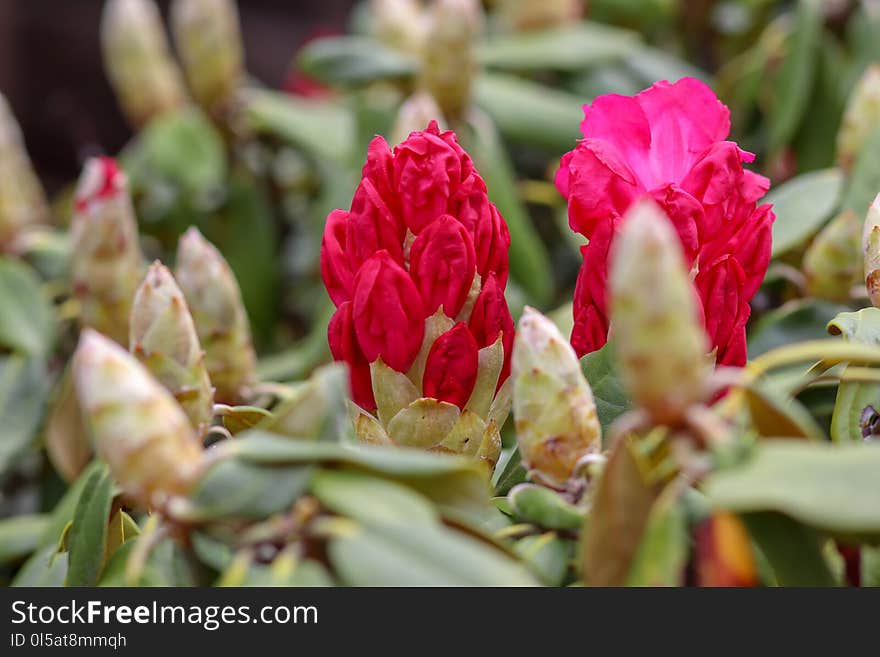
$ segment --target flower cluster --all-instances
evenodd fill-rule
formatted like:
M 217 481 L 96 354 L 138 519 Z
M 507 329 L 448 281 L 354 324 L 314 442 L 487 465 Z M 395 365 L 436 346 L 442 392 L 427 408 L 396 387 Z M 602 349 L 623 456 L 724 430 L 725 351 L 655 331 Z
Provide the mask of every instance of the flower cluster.
M 376 137 L 369 146 L 367 159 L 349 211 L 337 210 L 328 215 L 322 246 L 321 267 L 325 285 L 337 309 L 327 329 L 332 355 L 350 366 L 354 399 L 364 410 L 383 412 L 380 396 L 386 393 L 371 374 L 371 365 L 406 375 L 418 396 L 463 409 L 473 407 L 476 398 L 490 398 L 508 377 L 514 325 L 504 296 L 508 273 L 509 234 L 503 218 L 488 198 L 485 184 L 452 132 L 441 132 L 434 121 L 426 130 L 413 133 L 392 151 L 382 137 Z
M 705 84 L 687 77 L 675 83 L 659 82 L 635 96 L 605 95 L 586 107 L 581 128 L 584 138 L 575 149 L 563 156 L 555 185 L 567 200 L 570 227 L 590 239 L 582 249 L 583 263 L 575 291 L 572 343 L 579 356 L 599 348 L 606 342 L 609 328 L 607 285 L 609 249 L 626 212 L 638 199 L 649 196 L 667 213 L 676 228 L 700 298 L 706 327 L 718 364 L 743 365 L 746 360 L 745 326 L 750 313 L 749 302 L 762 281 L 770 259 L 772 212 L 769 205 L 756 205 L 769 187 L 768 179 L 742 168 L 755 157 L 727 139 L 730 130 L 729 111 Z

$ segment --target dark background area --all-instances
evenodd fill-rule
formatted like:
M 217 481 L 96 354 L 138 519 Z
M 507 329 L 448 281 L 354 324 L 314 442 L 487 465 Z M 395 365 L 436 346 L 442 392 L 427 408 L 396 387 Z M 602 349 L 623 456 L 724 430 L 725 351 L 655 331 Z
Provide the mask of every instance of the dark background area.
M 22 127 L 34 165 L 50 192 L 75 178 L 84 158 L 97 152 L 115 153 L 132 135 L 121 114 L 104 73 L 100 49 L 99 28 L 103 0 L 0 0 L 0 90 L 8 99 Z M 298 47 L 311 36 L 321 32 L 343 30 L 355 0 L 238 0 L 249 73 L 270 87 L 280 87 L 289 73 L 292 57 Z M 169 0 L 159 0 L 159 5 L 167 24 Z

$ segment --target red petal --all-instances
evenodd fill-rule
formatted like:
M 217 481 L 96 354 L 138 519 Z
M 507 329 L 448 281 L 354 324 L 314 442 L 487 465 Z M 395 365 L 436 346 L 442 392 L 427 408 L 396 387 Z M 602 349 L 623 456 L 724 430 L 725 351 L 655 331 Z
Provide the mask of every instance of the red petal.
M 77 211 L 82 212 L 86 210 L 90 204 L 97 200 L 110 197 L 117 193 L 122 187 L 124 183 L 124 176 L 116 161 L 112 158 L 105 156 L 101 156 L 97 158 L 99 166 L 100 179 L 92 187 L 87 195 L 77 197 L 75 200 L 75 207 Z
M 337 307 L 344 302 L 350 300 L 352 292 L 353 277 L 345 250 L 347 229 L 349 213 L 343 210 L 333 210 L 327 218 L 321 248 L 321 272 L 323 281 L 330 297 Z
M 476 302 L 469 321 L 469 327 L 480 349 L 493 344 L 498 338 L 499 333 L 503 332 L 504 364 L 498 383 L 499 387 L 509 375 L 512 350 L 514 338 L 514 324 L 502 289 L 499 284 L 495 275 L 491 272 L 487 279 L 483 281 L 481 290 Z
M 464 303 L 471 286 L 476 270 L 474 247 L 470 236 L 464 226 L 450 215 L 443 215 L 425 228 L 412 244 L 410 255 L 410 273 L 420 293 L 427 315 L 433 315 L 441 304 L 446 315 L 455 318 Z
M 745 326 L 751 313 L 747 299 L 742 296 L 745 276 L 736 259 L 726 256 L 708 269 L 700 272 L 695 279 L 695 286 L 702 302 L 705 326 L 713 348 L 717 348 L 717 360 L 718 364 L 744 366 L 746 361 L 745 338 Z
M 474 337 L 463 322 L 459 322 L 455 326 L 438 337 L 433 344 L 427 356 L 423 384 L 423 396 L 448 402 L 463 408 L 470 397 L 476 380 L 478 367 L 478 348 Z
M 421 346 L 424 334 L 424 310 L 418 291 L 409 275 L 386 251 L 382 250 L 369 258 L 361 267 L 354 279 L 353 319 L 358 342 L 369 363 L 380 357 L 390 367 L 400 372 L 406 372 L 410 367 Z
M 330 350 L 334 360 L 346 362 L 349 368 L 350 379 L 352 391 L 352 397 L 357 404 L 366 410 L 371 411 L 377 407 L 373 396 L 369 363 L 361 351 L 356 339 L 352 313 L 352 303 L 348 301 L 341 304 L 331 319 L 328 328 L 328 339 Z
M 393 215 L 371 180 L 365 177 L 358 187 L 352 201 L 346 238 L 346 254 L 354 271 L 376 252 L 384 249 L 399 263 L 403 263 L 403 242 L 404 234 Z

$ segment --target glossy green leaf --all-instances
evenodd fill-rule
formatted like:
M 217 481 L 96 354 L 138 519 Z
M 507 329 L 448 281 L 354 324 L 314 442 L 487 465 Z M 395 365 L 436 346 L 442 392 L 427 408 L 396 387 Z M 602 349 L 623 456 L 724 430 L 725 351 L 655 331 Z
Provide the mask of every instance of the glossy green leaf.
M 478 47 L 478 57 L 480 62 L 489 68 L 518 71 L 545 70 L 575 71 L 624 57 L 638 44 L 639 39 L 637 33 L 597 23 L 581 22 L 555 29 L 509 33 L 492 36 Z
M 774 257 L 800 246 L 816 233 L 831 216 L 837 207 L 844 180 L 842 171 L 836 167 L 802 174 L 772 189 L 761 202 L 772 204 L 776 217 L 772 230 L 772 253 Z
M 12 587 L 60 587 L 64 585 L 68 567 L 68 553 L 58 553 L 55 545 L 46 545 L 32 555 L 17 573 L 11 583 Z
M 465 534 L 440 526 L 421 525 L 414 527 L 387 525 L 380 528 L 362 527 L 354 529 L 351 534 L 332 539 L 328 548 L 330 560 L 343 583 L 350 586 L 529 586 L 537 583 L 525 567 L 503 552 Z
M 775 584 L 781 586 L 835 586 L 835 581 L 821 550 L 819 538 L 814 531 L 800 524 L 784 514 L 772 512 L 744 513 L 742 518 L 750 535 L 760 552 L 769 564 L 775 577 Z
M 547 532 L 543 534 L 528 536 L 517 541 L 514 545 L 514 550 L 520 558 L 524 560 L 545 586 L 561 586 L 564 582 L 572 559 L 573 543 L 560 538 L 555 532 Z
M 527 477 L 527 472 L 521 461 L 521 456 L 518 446 L 514 446 L 506 458 L 503 453 L 497 465 L 493 480 L 495 495 L 505 495 L 515 486 L 526 481 Z
M 864 216 L 880 189 L 880 127 L 868 137 L 858 155 L 849 177 L 849 183 L 844 194 L 842 205 L 842 209 L 851 209 L 860 217 Z
M 66 586 L 92 586 L 97 583 L 104 560 L 110 508 L 113 496 L 113 483 L 105 466 L 93 471 L 85 483 L 77 505 L 67 542 L 69 549 L 69 566 L 65 582 Z
M 749 459 L 738 466 L 718 471 L 708 477 L 702 487 L 715 508 L 741 513 L 774 511 L 786 514 L 804 525 L 838 536 L 880 540 L 880 506 L 876 503 L 880 496 L 880 450 L 876 445 L 854 444 L 835 445 L 794 441 L 767 440 L 757 444 Z
M 581 360 L 582 370 L 592 390 L 596 405 L 597 413 L 603 432 L 603 444 L 611 434 L 609 430 L 614 421 L 624 413 L 631 408 L 631 404 L 616 372 L 612 344 L 608 343 L 600 349 L 584 356 Z
M 540 527 L 555 530 L 575 530 L 583 524 L 585 514 L 564 499 L 556 492 L 545 487 L 533 484 L 520 484 L 512 489 L 508 496 L 511 506 L 517 517 L 520 521 L 533 523 Z
M 0 473 L 4 472 L 11 466 L 33 445 L 43 414 L 49 387 L 48 375 L 43 360 L 14 354 L 7 356 L 0 355 L 0 437 Z
M 303 47 L 298 54 L 296 63 L 305 74 L 327 83 L 348 86 L 360 85 L 380 80 L 408 78 L 418 72 L 419 63 L 416 59 L 399 51 L 388 48 L 376 40 L 362 37 L 346 36 L 334 36 L 315 40 Z
M 0 257 L 0 349 L 6 349 L 37 357 L 45 356 L 51 347 L 55 330 L 55 321 L 51 304 L 42 291 L 40 279 L 32 269 L 22 262 Z
M 863 437 L 863 415 L 868 407 L 880 409 L 880 385 L 871 383 L 855 382 L 841 382 L 838 388 L 830 431 L 832 439 L 838 442 L 861 441 Z M 828 323 L 828 332 L 834 335 L 840 335 L 846 340 L 865 344 L 880 345 L 880 309 L 871 307 L 855 312 L 847 312 L 841 313 Z
M 643 536 L 634 557 L 627 579 L 627 586 L 680 586 L 683 580 L 689 553 L 689 542 L 687 522 L 687 513 L 682 498 L 682 486 L 676 480 L 666 487 L 652 507 Z
M 36 550 L 40 545 L 41 539 L 49 524 L 49 514 L 31 514 L 10 517 L 0 520 L 0 563 L 5 563 L 23 558 Z

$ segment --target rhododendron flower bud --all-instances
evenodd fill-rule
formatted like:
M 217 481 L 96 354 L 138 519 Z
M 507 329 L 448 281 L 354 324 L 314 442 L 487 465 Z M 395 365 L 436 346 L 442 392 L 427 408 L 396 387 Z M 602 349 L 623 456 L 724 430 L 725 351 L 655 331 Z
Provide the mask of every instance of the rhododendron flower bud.
M 851 298 L 852 289 L 861 283 L 863 273 L 861 262 L 861 245 L 862 223 L 858 215 L 851 210 L 844 210 L 830 221 L 814 239 L 804 255 L 803 269 L 807 279 L 807 290 L 811 296 L 829 301 L 843 303 Z
M 362 178 L 348 211 L 335 210 L 328 216 L 322 244 L 321 271 L 327 291 L 337 308 L 327 330 L 332 357 L 348 363 L 353 398 L 357 405 L 352 412 L 357 433 L 364 441 L 470 454 L 493 466 L 500 452 L 500 430 L 510 409 L 508 378 L 514 334 L 513 322 L 503 293 L 508 271 L 509 234 L 502 216 L 489 201 L 485 184 L 452 132 L 442 132 L 433 120 L 425 131 L 414 132 L 392 152 L 380 136 L 370 144 Z
M 244 77 L 244 52 L 237 8 L 234 0 L 174 0 L 171 7 L 171 20 L 176 46 L 181 57 L 189 88 L 198 103 L 209 110 L 218 110 L 228 103 Z
M 497 11 L 501 22 L 513 30 L 536 30 L 567 26 L 580 19 L 584 9 L 584 0 L 498 0 L 497 5 Z
M 697 285 L 705 321 L 725 329 L 710 331 L 718 364 L 742 366 L 746 362 L 744 309 L 761 284 L 770 260 L 773 214 L 769 206 L 756 204 L 769 188 L 769 180 L 742 168 L 755 157 L 726 140 L 730 130 L 729 111 L 705 84 L 687 77 L 675 83 L 660 82 L 632 97 L 613 95 L 601 96 L 586 108 L 581 128 L 584 138 L 574 150 L 563 156 L 555 185 L 567 200 L 570 227 L 590 240 L 582 250 L 583 264 L 575 293 L 572 344 L 579 356 L 599 348 L 606 342 L 609 328 L 607 292 L 608 253 L 630 206 L 648 196 L 662 208 L 675 228 L 686 262 L 699 280 Z M 725 330 L 730 320 L 715 314 L 729 308 L 734 295 L 739 299 L 734 331 Z M 727 284 L 738 286 L 719 297 L 719 287 L 707 279 L 717 280 L 723 269 Z
M 872 65 L 867 68 L 855 87 L 848 101 L 841 123 L 837 138 L 837 156 L 839 164 L 846 169 L 850 169 L 855 162 L 866 142 L 880 121 L 880 65 Z
M 864 276 L 869 298 L 873 306 L 880 308 L 880 195 L 878 195 L 872 203 L 867 213 L 864 225 L 862 241 L 864 260 Z
M 483 30 L 484 16 L 479 0 L 434 0 L 429 10 L 421 79 L 421 84 L 437 101 L 445 116 L 451 119 L 459 118 L 470 103 L 471 88 L 476 71 L 475 42 Z
M 107 463 L 114 478 L 127 494 L 144 506 L 161 509 L 173 496 L 187 494 L 201 470 L 203 449 L 185 414 L 168 391 L 153 378 L 140 362 L 119 346 L 97 332 L 84 330 L 73 360 L 75 389 L 85 418 L 90 427 L 97 453 Z
M 80 304 L 79 319 L 82 326 L 94 328 L 123 345 L 127 345 L 132 299 L 142 277 L 143 257 L 138 240 L 138 230 L 125 176 L 112 159 L 103 157 L 89 160 L 86 164 L 76 189 L 74 200 L 74 213 L 71 225 L 71 255 L 70 270 L 73 294 Z
M 411 96 L 403 103 L 398 111 L 397 117 L 391 131 L 391 143 L 399 143 L 405 140 L 411 132 L 420 130 L 432 120 L 442 123 L 442 111 L 436 101 L 431 94 L 425 91 L 418 91 Z
M 601 430 L 591 389 L 583 374 L 576 354 L 553 322 L 528 306 L 519 322 L 512 362 L 513 408 L 518 443 L 523 463 L 530 471 L 532 479 L 557 489 L 563 489 L 576 473 L 576 469 L 586 455 L 599 452 L 601 445 Z
M 697 527 L 695 546 L 695 557 L 698 585 L 705 587 L 750 587 L 759 585 L 758 576 L 751 541 L 747 531 L 742 522 L 737 516 L 726 512 L 714 513 Z
M 427 25 L 426 16 L 421 0 L 370 0 L 369 7 L 370 30 L 374 37 L 385 46 L 412 55 L 420 55 L 424 46 Z
M 14 240 L 25 230 L 48 223 L 50 219 L 49 209 L 43 189 L 34 171 L 26 149 L 20 128 L 4 96 L 0 93 L 0 253 L 10 248 Z
M 252 343 L 250 326 L 237 281 L 229 265 L 217 249 L 205 239 L 194 226 L 182 236 L 178 245 L 175 277 L 190 308 L 198 336 L 205 353 L 205 364 L 215 391 L 216 401 L 235 405 L 247 399 L 250 387 L 256 382 L 256 357 Z
M 192 425 L 201 434 L 209 427 L 213 414 L 213 391 L 205 364 L 205 359 L 187 303 L 175 280 L 165 266 L 156 261 L 149 269 L 135 296 L 131 316 L 129 345 L 131 351 L 174 396 L 189 418 Z
M 708 340 L 699 322 L 699 302 L 686 270 L 686 261 L 672 224 L 652 201 L 644 200 L 630 210 L 624 220 L 612 254 L 611 289 L 612 321 L 622 380 L 634 402 L 649 413 L 654 421 L 661 423 L 676 422 L 688 407 L 705 399 L 708 374 Z M 726 277 L 733 275 L 725 271 L 713 285 L 724 289 L 729 286 Z
M 104 62 L 107 73 L 126 118 L 135 127 L 142 126 L 152 118 L 164 112 L 181 106 L 187 101 L 180 72 L 171 55 L 159 12 L 153 0 L 108 0 L 104 7 L 101 26 L 101 38 Z

